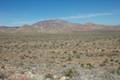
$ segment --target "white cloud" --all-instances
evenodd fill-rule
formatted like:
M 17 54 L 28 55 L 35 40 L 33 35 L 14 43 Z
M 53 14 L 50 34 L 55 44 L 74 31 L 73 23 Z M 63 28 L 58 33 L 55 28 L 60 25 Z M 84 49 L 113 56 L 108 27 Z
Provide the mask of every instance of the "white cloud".
M 94 14 L 87 14 L 74 16 L 64 17 L 60 17 L 56 19 L 83 19 L 96 17 L 105 16 L 109 16 L 114 14 L 110 13 L 96 13 Z
M 16 22 L 15 24 L 13 23 L 15 25 L 20 25 L 23 24 L 21 25 L 26 24 L 32 24 L 39 21 L 49 20 L 60 19 L 66 20 L 75 19 L 84 19 L 91 18 L 105 16 L 109 16 L 114 14 L 112 13 L 95 13 L 91 14 L 83 14 L 74 16 L 62 17 L 50 18 L 42 19 L 41 17 L 41 19 L 29 21 L 23 20 Z
M 57 19 L 69 20 L 70 19 L 84 19 L 96 17 L 107 16 L 113 15 L 113 13 L 94 13 L 92 14 L 84 14 L 73 16 L 64 17 L 60 17 L 52 18 L 40 19 L 40 21 L 46 20 Z

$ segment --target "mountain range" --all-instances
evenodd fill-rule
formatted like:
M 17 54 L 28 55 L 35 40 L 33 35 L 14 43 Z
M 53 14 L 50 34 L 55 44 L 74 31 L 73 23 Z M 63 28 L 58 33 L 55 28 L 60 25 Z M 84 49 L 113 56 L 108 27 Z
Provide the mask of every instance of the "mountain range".
M 31 25 L 15 26 L 11 27 L 7 26 L 0 26 L 0 32 L 6 32 L 4 31 L 11 29 L 9 30 L 13 30 L 13 32 L 36 32 L 51 33 L 56 33 L 67 32 L 82 31 L 120 31 L 120 25 L 113 26 L 109 25 L 105 25 L 90 23 L 82 24 L 69 22 L 64 20 L 60 20 L 56 19 L 57 20 L 47 20 L 38 22 Z

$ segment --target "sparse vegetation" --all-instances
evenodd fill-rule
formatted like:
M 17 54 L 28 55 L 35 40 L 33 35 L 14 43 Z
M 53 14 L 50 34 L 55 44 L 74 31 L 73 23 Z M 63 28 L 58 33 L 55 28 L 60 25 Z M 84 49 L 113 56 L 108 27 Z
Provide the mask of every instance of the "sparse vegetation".
M 46 74 L 44 73 L 48 72 L 52 73 L 45 76 L 48 78 L 54 78 L 52 77 L 55 76 L 50 74 L 55 74 L 63 69 L 68 67 L 68 65 L 79 66 L 84 69 L 93 70 L 91 69 L 98 68 L 104 68 L 113 74 L 115 74 L 120 75 L 120 67 L 119 69 L 120 63 L 120 53 L 119 55 L 120 49 L 120 45 L 118 44 L 119 40 L 120 32 L 85 32 L 87 33 L 78 32 L 74 33 L 74 32 L 70 34 L 71 35 L 65 33 L 63 34 L 57 34 L 29 33 L 15 33 L 17 34 L 9 33 L 0 33 L 0 70 L 2 70 L 8 73 L 9 75 L 12 71 L 12 75 L 14 73 L 18 73 L 22 71 L 30 71 L 34 73 L 35 74 L 39 73 L 40 74 Z M 65 71 L 64 76 L 72 77 L 77 74 L 73 74 L 78 71 L 71 68 L 66 70 Z M 1 75 L 0 75 L 2 79 L 5 76 Z

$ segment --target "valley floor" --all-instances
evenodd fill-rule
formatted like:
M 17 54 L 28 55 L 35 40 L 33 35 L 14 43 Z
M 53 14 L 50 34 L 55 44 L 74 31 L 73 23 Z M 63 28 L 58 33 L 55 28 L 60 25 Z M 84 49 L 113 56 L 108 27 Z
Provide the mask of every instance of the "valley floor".
M 58 34 L 30 33 L 0 33 L 0 80 L 4 79 L 7 80 L 120 80 L 120 32 L 76 32 L 72 33 L 62 33 Z

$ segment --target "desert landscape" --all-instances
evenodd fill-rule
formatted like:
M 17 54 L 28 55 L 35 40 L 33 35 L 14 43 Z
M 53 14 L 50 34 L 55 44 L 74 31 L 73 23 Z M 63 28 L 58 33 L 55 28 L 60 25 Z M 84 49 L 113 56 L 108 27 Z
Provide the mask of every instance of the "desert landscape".
M 64 22 L 54 20 L 54 22 L 50 20 L 51 21 L 38 22 L 40 23 L 42 27 L 42 31 L 40 26 L 36 27 L 35 28 L 32 24 L 32 27 L 25 26 L 18 28 L 8 29 L 10 28 L 4 28 L 6 29 L 1 28 L 0 37 L 0 74 L 1 72 L 0 76 L 1 80 L 119 80 L 120 78 L 120 33 L 119 29 L 111 29 L 103 30 L 107 28 L 103 26 L 102 28 L 98 25 L 88 24 L 85 26 L 81 28 L 81 26 L 73 27 L 74 26 L 67 22 L 62 21 Z M 61 29 L 61 24 L 65 29 L 69 28 L 69 32 L 67 32 L 63 29 Z M 39 30 L 41 32 L 36 32 Z M 70 25 L 70 28 L 69 26 L 65 25 Z
M 0 0 L 0 80 L 120 80 L 120 8 L 120 0 Z

